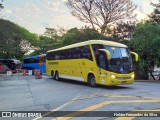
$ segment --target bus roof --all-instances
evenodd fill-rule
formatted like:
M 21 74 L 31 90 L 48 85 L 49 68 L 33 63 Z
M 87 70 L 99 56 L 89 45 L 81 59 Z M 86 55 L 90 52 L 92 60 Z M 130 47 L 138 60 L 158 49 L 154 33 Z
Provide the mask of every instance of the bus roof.
M 127 46 L 123 44 L 111 41 L 103 40 L 89 40 L 87 41 L 78 43 L 66 46 L 60 48 L 47 51 L 47 54 L 49 52 L 63 50 L 67 49 L 72 48 L 78 47 L 91 44 L 100 44 L 112 46 L 119 47 L 123 47 L 127 48 Z
M 41 55 L 43 55 L 46 56 L 46 54 L 40 54 L 40 55 L 30 56 L 23 58 L 24 59 L 37 58 Z

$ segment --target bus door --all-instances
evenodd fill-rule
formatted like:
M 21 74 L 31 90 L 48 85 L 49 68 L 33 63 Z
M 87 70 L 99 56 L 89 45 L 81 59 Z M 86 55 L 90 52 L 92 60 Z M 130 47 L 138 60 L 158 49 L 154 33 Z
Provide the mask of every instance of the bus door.
M 96 68 L 96 72 L 97 76 L 96 74 L 97 78 L 96 76 L 96 82 L 99 84 L 105 84 L 106 77 L 107 73 L 107 57 L 105 52 L 100 50 L 104 49 L 104 46 L 99 44 L 93 44 L 92 47 L 92 49 L 94 53 L 95 59 Z
M 81 47 L 81 54 L 80 67 L 81 75 L 84 79 L 87 83 L 87 81 L 88 73 L 91 72 L 95 71 L 94 68 L 95 70 L 93 59 L 90 48 L 90 46 L 89 45 Z
M 107 57 L 105 52 L 101 51 L 99 51 L 99 55 L 97 56 L 96 57 L 97 64 L 98 68 L 98 77 L 99 75 L 98 79 L 99 78 L 97 82 L 99 83 L 97 84 L 106 84 L 106 81 L 107 77 L 106 79 L 107 75 L 107 64 L 108 66 L 107 61 Z

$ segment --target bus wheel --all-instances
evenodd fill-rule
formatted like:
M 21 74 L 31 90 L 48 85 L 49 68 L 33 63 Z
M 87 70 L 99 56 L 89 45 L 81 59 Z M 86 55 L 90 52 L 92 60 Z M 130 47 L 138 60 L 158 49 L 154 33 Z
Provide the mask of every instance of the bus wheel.
M 54 72 L 52 70 L 51 75 L 52 79 L 54 79 Z
M 96 85 L 96 83 L 94 75 L 90 75 L 88 79 L 88 82 L 91 87 L 95 87 Z
M 60 78 L 59 79 L 59 74 L 56 70 L 55 77 L 54 77 L 56 81 L 57 79 L 57 82 Z

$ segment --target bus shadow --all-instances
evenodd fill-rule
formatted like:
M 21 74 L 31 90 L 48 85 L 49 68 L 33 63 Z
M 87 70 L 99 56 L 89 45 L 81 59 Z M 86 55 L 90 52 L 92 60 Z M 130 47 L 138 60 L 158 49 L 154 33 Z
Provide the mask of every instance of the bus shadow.
M 116 85 L 118 86 L 110 86 L 98 85 L 97 87 L 99 88 L 111 90 L 124 89 L 133 89 L 132 87 L 122 86 L 124 85 L 120 86 Z
M 76 85 L 80 85 L 89 86 L 87 83 L 79 81 L 74 80 L 66 79 L 61 78 L 61 79 L 56 82 L 62 82 Z M 54 80 L 53 78 L 52 80 Z M 56 81 L 56 80 L 55 79 L 55 81 Z
M 124 89 L 133 89 L 132 87 L 126 86 L 122 86 L 124 85 L 118 86 L 119 85 L 115 86 L 110 86 L 100 85 L 95 86 L 97 87 L 92 87 L 88 85 L 90 84 L 83 82 L 74 80 L 66 79 L 62 79 L 62 78 L 58 81 L 56 82 L 62 82 L 70 84 L 79 85 L 88 86 L 86 87 L 94 88 L 98 88 L 111 90 Z M 54 80 L 51 78 L 50 78 L 50 79 Z M 56 81 L 56 80 L 55 79 L 55 81 Z

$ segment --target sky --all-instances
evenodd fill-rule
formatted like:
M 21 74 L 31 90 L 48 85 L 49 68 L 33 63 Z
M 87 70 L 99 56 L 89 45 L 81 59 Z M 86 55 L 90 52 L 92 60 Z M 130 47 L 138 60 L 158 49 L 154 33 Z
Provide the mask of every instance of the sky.
M 81 28 L 79 27 L 85 26 L 85 23 L 81 22 L 71 15 L 70 10 L 66 7 L 65 2 L 68 0 L 4 0 L 3 4 L 4 8 L 4 9 L 0 11 L 0 18 L 6 19 L 11 21 L 29 30 L 30 32 L 38 34 L 42 34 L 45 32 L 45 28 L 49 27 L 52 28 L 57 28 L 62 27 L 66 29 L 69 29 L 75 27 Z M 134 2 L 137 6 L 137 10 L 136 8 L 135 12 L 137 15 L 137 19 L 140 20 L 146 18 L 147 14 L 151 13 L 153 10 L 152 6 L 150 4 L 151 2 L 156 3 L 159 1 L 157 0 L 133 0 L 133 4 Z

